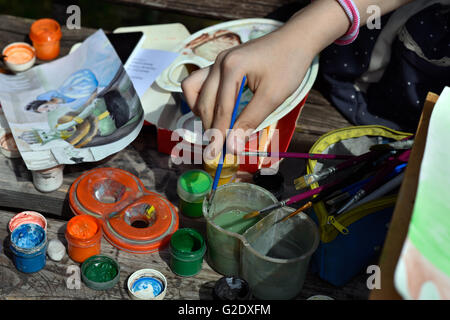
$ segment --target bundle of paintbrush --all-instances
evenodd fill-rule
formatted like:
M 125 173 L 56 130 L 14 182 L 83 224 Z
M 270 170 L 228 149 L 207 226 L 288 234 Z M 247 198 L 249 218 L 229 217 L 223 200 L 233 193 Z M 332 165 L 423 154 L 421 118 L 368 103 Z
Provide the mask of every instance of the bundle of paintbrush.
M 311 205 L 305 206 L 304 210 L 308 208 L 314 203 L 320 200 L 334 192 L 356 181 L 359 177 L 377 164 L 377 162 L 365 162 L 351 175 L 336 179 L 330 182 L 318 187 L 308 191 L 299 194 L 274 204 L 263 209 L 258 211 L 251 212 L 244 216 L 244 219 L 248 219 L 256 216 L 263 215 L 267 214 L 279 208 L 296 203 L 304 200 L 309 199 L 315 196 L 314 200 L 311 200 Z M 297 211 L 293 213 L 290 215 L 292 216 L 301 211 Z
M 308 209 L 317 203 L 325 199 L 330 197 L 335 194 L 339 194 L 348 188 L 347 186 L 355 184 L 359 182 L 360 177 L 366 175 L 365 174 L 378 164 L 375 162 L 368 162 L 354 171 L 354 174 L 348 176 L 344 179 L 339 180 L 338 182 L 325 190 L 306 202 L 307 203 L 302 204 L 300 208 L 288 215 L 281 219 L 279 222 L 282 222 Z
M 403 177 L 402 172 L 408 160 L 413 141 L 410 137 L 397 143 L 388 143 L 375 145 L 367 152 L 361 155 L 348 157 L 341 155 L 320 156 L 316 154 L 277 154 L 277 156 L 296 157 L 310 159 L 347 159 L 336 165 L 298 178 L 294 181 L 296 189 L 302 189 L 319 182 L 324 183 L 317 188 L 301 193 L 260 210 L 249 213 L 243 217 L 247 219 L 257 216 L 267 214 L 279 208 L 306 200 L 309 200 L 297 210 L 280 220 L 282 222 L 309 208 L 315 203 L 325 200 L 329 210 L 340 214 L 354 207 L 387 194 L 399 186 Z M 245 155 L 253 155 L 262 156 L 262 153 L 245 152 Z M 339 208 L 334 207 L 349 198 L 351 199 Z M 264 153 L 264 156 L 271 156 L 271 153 Z M 361 200 L 368 195 L 367 199 Z M 346 172 L 351 169 L 351 173 Z

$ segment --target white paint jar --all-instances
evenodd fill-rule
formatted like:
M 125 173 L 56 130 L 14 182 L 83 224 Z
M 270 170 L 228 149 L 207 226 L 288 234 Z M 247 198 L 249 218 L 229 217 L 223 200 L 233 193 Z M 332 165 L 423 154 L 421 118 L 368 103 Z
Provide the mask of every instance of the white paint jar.
M 58 165 L 58 166 L 48 169 L 32 171 L 33 182 L 36 189 L 41 192 L 49 192 L 57 190 L 61 186 L 63 182 L 63 171 L 64 165 Z

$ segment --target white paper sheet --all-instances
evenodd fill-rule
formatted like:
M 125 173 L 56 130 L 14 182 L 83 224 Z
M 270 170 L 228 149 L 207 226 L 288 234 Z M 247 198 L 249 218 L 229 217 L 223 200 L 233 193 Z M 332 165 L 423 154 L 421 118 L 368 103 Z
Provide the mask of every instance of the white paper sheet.
M 29 170 L 40 170 L 50 168 L 60 164 L 72 164 L 100 160 L 123 149 L 134 140 L 142 128 L 144 114 L 140 100 L 120 60 L 108 39 L 101 29 L 84 41 L 79 48 L 72 53 L 59 59 L 35 67 L 17 75 L 0 75 L 0 98 L 3 112 L 25 164 Z
M 139 49 L 134 56 L 129 59 L 125 65 L 125 68 L 134 86 L 139 97 L 141 98 L 146 91 L 153 83 L 158 76 L 176 59 L 179 54 L 174 52 L 151 49 Z

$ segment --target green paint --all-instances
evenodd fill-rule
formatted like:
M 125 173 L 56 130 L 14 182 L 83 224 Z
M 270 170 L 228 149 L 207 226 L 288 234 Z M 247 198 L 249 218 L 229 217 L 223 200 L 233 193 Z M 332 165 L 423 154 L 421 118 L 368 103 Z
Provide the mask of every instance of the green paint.
M 90 280 L 96 282 L 107 282 L 112 280 L 117 276 L 118 271 L 115 265 L 111 261 L 105 260 L 103 261 L 97 261 L 87 265 L 84 271 L 85 276 Z
M 206 250 L 206 246 L 202 235 L 195 230 L 190 228 L 183 228 L 176 231 L 172 236 L 170 242 L 170 253 L 171 251 L 170 267 L 175 274 L 182 276 L 192 276 L 200 272 L 202 267 L 203 257 Z
M 240 234 L 242 234 L 249 228 L 259 221 L 261 217 L 256 217 L 248 219 L 242 218 L 250 212 L 247 212 L 236 209 L 220 214 L 213 219 L 213 222 L 217 225 L 226 230 Z
M 201 249 L 203 244 L 203 238 L 199 233 L 192 229 L 184 228 L 186 229 L 181 229 L 174 233 L 171 239 L 171 243 L 172 247 L 178 251 L 186 253 L 190 253 L 195 252 Z
M 192 170 L 184 173 L 180 178 L 180 185 L 183 190 L 191 194 L 203 194 L 209 192 L 212 183 L 212 179 L 210 175 L 203 171 L 199 170 Z
M 180 208 L 181 212 L 185 215 L 193 218 L 197 218 L 203 216 L 202 208 L 203 204 L 203 197 L 200 201 L 196 202 L 188 202 L 181 199 L 180 200 Z
M 209 174 L 205 171 L 196 169 L 188 171 L 182 174 L 178 180 L 177 187 L 177 193 L 180 199 L 180 210 L 184 215 L 195 218 L 203 216 L 202 210 L 202 206 L 205 195 L 208 194 L 211 189 L 213 180 Z

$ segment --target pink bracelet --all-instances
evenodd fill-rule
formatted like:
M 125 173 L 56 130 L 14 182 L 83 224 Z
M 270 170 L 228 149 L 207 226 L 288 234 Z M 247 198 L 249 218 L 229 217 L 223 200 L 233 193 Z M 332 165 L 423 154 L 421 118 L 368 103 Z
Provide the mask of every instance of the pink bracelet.
M 359 33 L 360 17 L 359 11 L 355 5 L 352 0 L 337 0 L 342 7 L 352 23 L 351 27 L 349 29 L 345 35 L 335 41 L 334 43 L 340 45 L 347 45 L 353 42 L 357 37 Z
M 352 24 L 347 33 L 340 38 L 333 42 L 338 45 L 347 45 L 355 41 L 359 33 L 360 19 L 360 15 L 358 10 L 356 6 L 352 0 L 337 0 L 347 15 Z
M 360 17 L 359 11 L 355 5 L 352 0 L 337 0 L 342 7 L 352 23 L 351 27 L 349 29 L 345 35 L 335 41 L 335 44 L 342 45 L 347 45 L 353 42 L 357 37 L 359 33 Z

